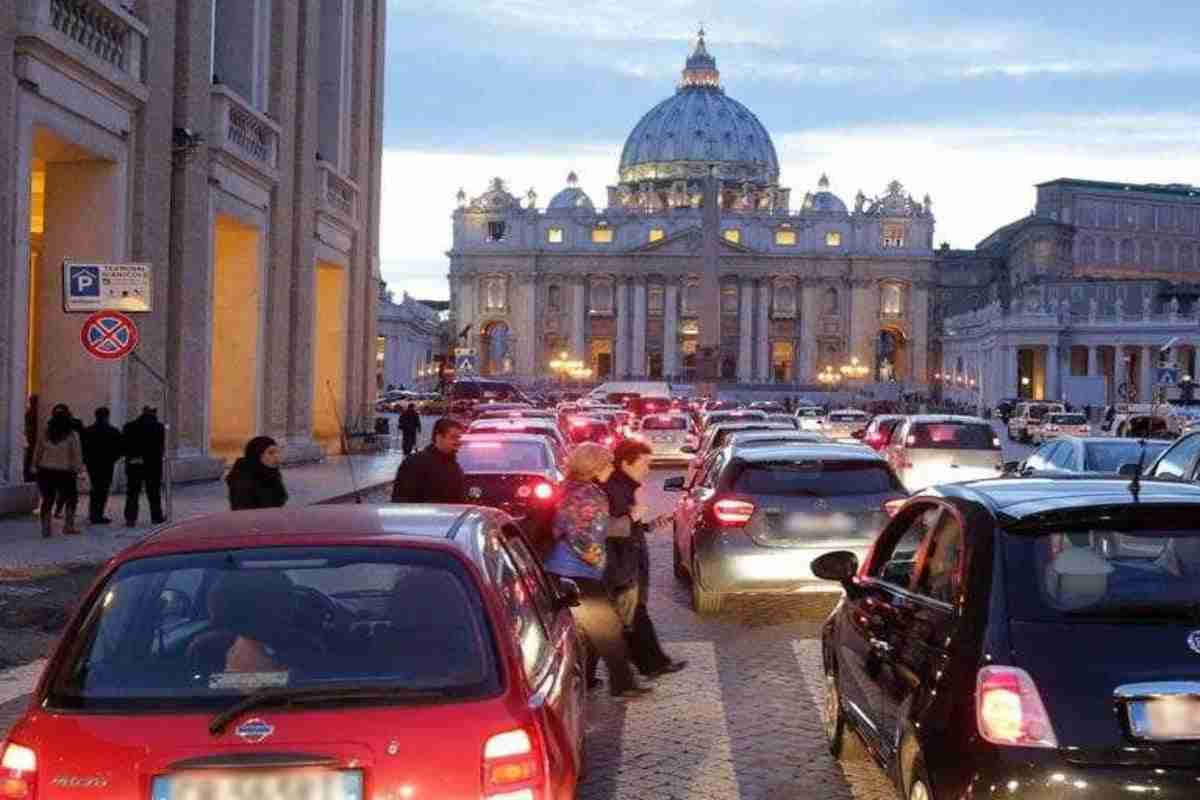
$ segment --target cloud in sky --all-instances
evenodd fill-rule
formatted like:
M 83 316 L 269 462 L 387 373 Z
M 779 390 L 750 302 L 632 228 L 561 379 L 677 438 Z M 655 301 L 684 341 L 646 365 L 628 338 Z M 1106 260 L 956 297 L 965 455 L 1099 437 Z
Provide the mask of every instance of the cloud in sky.
M 785 183 L 800 197 L 824 170 L 848 202 L 859 188 L 874 195 L 894 176 L 916 195 L 933 194 L 939 239 L 963 248 L 1030 210 L 1034 183 L 1063 176 L 1144 182 L 1200 182 L 1194 103 L 1200 56 L 1189 39 L 1200 21 L 1200 6 L 1153 1 L 1132 7 L 1117 0 L 1012 0 L 1005 4 L 927 0 L 744 0 L 736 5 L 715 0 L 611 0 L 605 3 L 538 0 L 390 0 L 381 266 L 393 288 L 426 297 L 444 297 L 453 197 L 460 186 L 477 196 L 492 176 L 504 177 L 518 194 L 535 187 L 543 203 L 562 187 L 568 170 L 578 170 L 584 187 L 601 206 L 625 137 L 644 112 L 671 93 L 701 19 L 727 91 L 756 112 L 776 141 Z

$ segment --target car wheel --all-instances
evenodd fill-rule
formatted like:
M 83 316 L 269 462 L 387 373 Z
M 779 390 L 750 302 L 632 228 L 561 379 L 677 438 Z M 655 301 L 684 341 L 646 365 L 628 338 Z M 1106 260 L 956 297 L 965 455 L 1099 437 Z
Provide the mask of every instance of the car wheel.
M 720 611 L 723 599 L 721 594 L 703 589 L 700 582 L 699 574 L 695 569 L 694 564 L 691 573 L 692 599 L 693 610 L 699 615 L 713 614 Z
M 829 749 L 835 760 L 841 756 L 846 732 L 846 721 L 837 680 L 836 672 L 831 669 L 827 668 L 825 674 L 825 688 L 826 692 L 825 703 L 824 723 Z
M 684 565 L 679 551 L 677 542 L 673 540 L 673 568 L 675 577 L 681 581 L 685 581 L 689 578 L 687 570 Z
M 921 753 L 917 753 L 914 757 L 907 779 L 908 787 L 906 794 L 907 800 L 934 800 L 934 796 Z

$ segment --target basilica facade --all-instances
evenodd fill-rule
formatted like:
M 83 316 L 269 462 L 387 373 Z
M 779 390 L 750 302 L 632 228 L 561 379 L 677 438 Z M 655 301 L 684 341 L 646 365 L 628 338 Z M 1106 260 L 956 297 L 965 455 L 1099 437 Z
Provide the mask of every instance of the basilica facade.
M 718 326 L 721 380 L 743 384 L 812 384 L 818 371 L 857 360 L 870 369 L 867 378 L 919 387 L 928 384 L 930 362 L 937 359 L 931 317 L 935 292 L 934 217 L 930 197 L 917 200 L 895 179 L 870 198 L 860 190 L 849 205 L 831 191 L 831 182 L 824 174 L 793 204 L 792 190 L 783 185 L 777 154 L 768 131 L 751 111 L 725 93 L 702 31 L 674 94 L 650 110 L 631 130 L 603 208 L 579 188 L 576 175 L 542 208 L 534 191 L 518 198 L 499 177 L 475 197 L 459 191 L 450 258 L 451 313 L 461 353 L 479 374 L 532 378 L 546 373 L 548 362 L 565 352 L 591 366 L 597 379 L 654 378 L 689 381 L 696 377 L 696 350 L 705 326 Z M 701 297 L 701 250 L 705 234 L 718 236 L 718 298 Z M 706 231 L 702 206 L 709 176 L 718 181 L 716 225 L 720 230 Z M 704 318 L 703 308 L 719 309 L 718 318 Z

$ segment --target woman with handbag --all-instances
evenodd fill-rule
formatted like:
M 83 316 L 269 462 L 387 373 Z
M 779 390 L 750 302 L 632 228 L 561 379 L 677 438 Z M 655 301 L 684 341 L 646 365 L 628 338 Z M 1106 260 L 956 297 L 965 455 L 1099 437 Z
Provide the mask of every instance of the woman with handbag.
M 613 472 L 613 454 L 601 445 L 586 442 L 573 450 L 567 464 L 568 475 L 552 527 L 554 543 L 544 566 L 549 574 L 573 580 L 580 588 L 581 602 L 571 611 L 589 646 L 589 675 L 597 657 L 605 661 L 609 675 L 610 693 L 616 698 L 627 699 L 639 697 L 649 692 L 649 688 L 639 686 L 633 672 L 623 626 L 604 581 L 606 539 L 620 528 L 628 529 L 627 523 L 614 523 L 609 512 L 609 499 L 600 486 Z
M 77 535 L 79 531 L 74 524 L 78 499 L 77 477 L 83 465 L 80 437 L 74 429 L 73 418 L 67 405 L 59 404 L 54 407 L 46 428 L 38 440 L 34 455 L 34 462 L 41 501 L 40 513 L 42 536 L 48 539 L 51 535 L 52 516 L 57 500 L 62 499 L 65 512 L 64 535 Z

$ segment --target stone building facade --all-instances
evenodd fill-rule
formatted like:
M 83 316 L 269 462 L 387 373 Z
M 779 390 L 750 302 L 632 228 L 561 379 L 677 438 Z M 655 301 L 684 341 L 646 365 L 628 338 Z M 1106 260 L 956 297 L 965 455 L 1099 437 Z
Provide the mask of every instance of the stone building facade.
M 0 485 L 15 487 L 22 480 L 23 417 L 29 396 L 38 395 L 43 418 L 51 404 L 65 401 L 82 418 L 98 405 L 110 405 L 115 420 L 130 418 L 144 405 L 157 406 L 170 428 L 169 447 L 179 479 L 216 477 L 222 461 L 252 435 L 264 432 L 285 441 L 290 458 L 311 458 L 336 439 L 338 420 L 368 413 L 374 396 L 374 368 L 385 1 L 373 0 L 12 0 L 14 11 L 0 16 L 0 150 L 11 156 L 0 162 L 0 240 L 13 243 L 0 257 L 0 308 L 6 310 L 0 364 Z M 67 258 L 101 262 L 145 262 L 153 266 L 153 311 L 136 316 L 142 339 L 137 353 L 149 369 L 134 362 L 104 363 L 86 357 L 79 344 L 81 317 L 62 312 L 62 262 Z
M 995 267 L 990 285 L 977 296 L 983 300 L 946 314 L 940 335 L 942 355 L 936 375 L 957 396 L 978 398 L 987 406 L 1008 397 L 1075 400 L 1065 388 L 1067 376 L 1104 378 L 1108 402 L 1149 398 L 1156 383 L 1156 367 L 1173 362 L 1184 375 L 1196 377 L 1196 351 L 1200 336 L 1200 187 L 1185 185 L 1142 185 L 1063 179 L 1038 185 L 1036 210 L 1030 216 L 1003 227 L 981 242 L 975 254 Z
M 770 135 L 754 114 L 723 91 L 717 67 L 701 33 L 675 94 L 648 112 L 632 131 L 621 154 L 617 184 L 609 188 L 606 208 L 599 209 L 579 187 L 574 174 L 543 209 L 533 191 L 518 199 L 499 177 L 473 199 L 461 190 L 454 215 L 449 274 L 454 330 L 468 329 L 463 345 L 476 353 L 480 374 L 533 378 L 545 373 L 548 361 L 564 351 L 592 366 L 597 378 L 694 379 L 701 326 L 719 325 L 721 380 L 746 385 L 811 383 L 819 369 L 858 358 L 876 378 L 920 386 L 926 384 L 934 278 L 934 218 L 929 198 L 916 202 L 897 180 L 873 199 L 859 192 L 850 208 L 833 191 L 824 175 L 793 210 L 790 189 L 780 184 L 780 167 Z M 704 184 L 711 172 L 719 182 L 719 298 L 701 298 L 700 282 Z M 719 318 L 703 318 L 704 307 L 719 308 Z
M 399 302 L 381 285 L 378 309 L 378 331 L 380 367 L 378 389 L 437 385 L 439 363 L 447 352 L 446 329 L 442 314 L 436 309 L 403 293 Z

